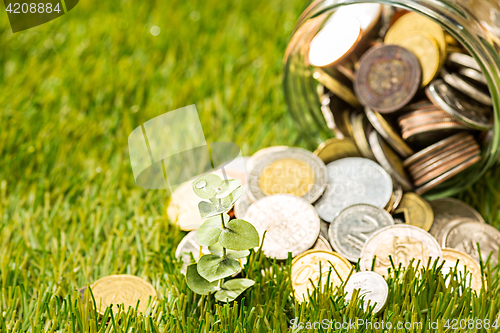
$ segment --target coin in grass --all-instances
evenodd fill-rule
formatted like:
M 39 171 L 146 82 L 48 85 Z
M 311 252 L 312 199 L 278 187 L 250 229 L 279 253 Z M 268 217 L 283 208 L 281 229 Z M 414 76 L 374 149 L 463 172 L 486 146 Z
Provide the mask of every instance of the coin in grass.
M 153 301 L 157 297 L 157 293 L 154 287 L 148 282 L 136 276 L 128 275 L 109 275 L 98 280 L 90 286 L 98 307 L 97 311 L 101 314 L 104 314 L 106 308 L 112 304 L 114 305 L 112 309 L 114 314 L 117 314 L 118 305 L 124 304 L 125 312 L 129 307 L 136 308 L 138 303 L 138 312 L 144 313 L 146 311 L 150 297 Z
M 403 214 L 405 223 L 418 227 L 426 231 L 430 229 L 434 219 L 434 214 L 431 205 L 426 200 L 414 193 L 408 192 L 403 195 L 402 201 L 399 206 L 395 211 L 395 214 Z
M 461 218 L 467 218 L 472 219 L 478 222 L 485 223 L 484 219 L 478 211 L 466 203 L 460 200 L 452 198 L 445 198 L 441 199 L 437 199 L 429 202 L 432 208 L 434 215 L 434 220 L 429 232 L 432 236 L 436 237 L 441 229 L 446 225 L 452 221 Z
M 413 259 L 413 266 L 419 262 L 421 266 L 426 266 L 430 258 L 431 262 L 442 257 L 442 251 L 440 246 L 432 236 L 420 228 L 414 226 L 402 224 L 396 224 L 396 225 L 383 228 L 374 233 L 366 242 L 361 252 L 360 267 L 361 270 L 370 270 L 372 266 L 372 262 L 375 256 L 374 271 L 382 275 L 388 275 L 388 269 L 392 269 L 390 256 L 396 268 L 400 264 L 404 267 L 408 267 Z
M 491 108 L 469 98 L 447 84 L 442 79 L 438 79 L 431 82 L 425 91 L 428 98 L 436 105 L 448 113 L 459 122 L 472 129 L 481 130 L 489 130 L 493 125 L 493 113 Z
M 385 207 L 391 198 L 393 185 L 392 180 L 388 173 L 379 165 L 375 162 L 365 158 L 353 157 L 337 160 L 327 165 L 328 179 L 328 187 L 322 197 L 315 203 L 315 207 L 320 217 L 327 222 L 332 222 L 335 217 L 344 209 L 355 204 L 369 204 L 381 208 Z
M 378 273 L 370 271 L 365 271 L 363 272 L 358 272 L 352 275 L 347 282 L 344 288 L 346 295 L 345 299 L 349 302 L 352 298 L 354 290 L 359 290 L 358 294 L 358 298 L 364 300 L 364 308 L 373 307 L 373 314 L 377 315 L 383 310 L 387 302 L 388 296 L 388 285 L 384 278 Z
M 400 46 L 394 45 L 383 45 L 372 48 L 363 55 L 360 60 L 359 67 L 356 72 L 356 78 L 354 88 L 357 97 L 363 105 L 381 113 L 388 113 L 396 111 L 404 107 L 415 95 L 420 86 L 421 78 L 421 69 L 419 61 L 415 55 L 410 51 Z
M 305 252 L 293 259 L 292 266 L 291 279 L 295 297 L 300 302 L 308 300 L 308 293 L 311 293 L 318 285 L 321 277 L 321 285 L 324 286 L 327 282 L 329 275 L 330 281 L 334 288 L 340 286 L 343 282 L 347 280 L 352 269 L 350 262 L 337 253 L 329 251 L 314 250 L 310 250 Z
M 443 274 L 446 274 L 457 269 L 457 273 L 459 279 L 466 279 L 466 285 L 471 287 L 472 289 L 480 291 L 482 284 L 481 270 L 479 264 L 468 254 L 458 250 L 451 248 L 442 248 L 444 263 L 441 270 L 442 270 Z
M 444 236 L 443 241 L 443 246 L 446 247 L 453 248 L 466 253 L 479 262 L 480 256 L 484 262 L 491 254 L 491 261 L 493 267 L 498 263 L 498 255 L 500 240 L 500 232 L 494 227 L 489 224 L 471 221 L 463 221 L 454 225 Z
M 296 196 L 285 194 L 276 194 L 278 195 L 267 196 L 253 203 L 247 211 L 244 219 L 254 225 L 261 236 L 266 231 L 265 238 L 262 249 L 266 256 L 283 260 L 288 258 L 288 252 L 291 252 L 294 257 L 312 247 L 318 238 L 320 231 L 320 219 L 313 206 L 305 200 Z
M 263 155 L 254 166 L 250 172 L 248 182 L 249 196 L 254 201 L 270 195 L 279 194 L 289 194 L 299 196 L 312 203 L 316 201 L 322 194 L 327 184 L 327 176 L 324 162 L 317 156 L 307 150 L 299 148 L 288 148 Z
M 357 204 L 349 207 L 341 211 L 339 215 L 332 222 L 329 229 L 329 239 L 334 249 L 339 253 L 352 262 L 356 262 L 360 257 L 362 248 L 369 237 L 378 230 L 388 226 L 394 225 L 394 221 L 390 214 L 381 208 L 365 204 Z

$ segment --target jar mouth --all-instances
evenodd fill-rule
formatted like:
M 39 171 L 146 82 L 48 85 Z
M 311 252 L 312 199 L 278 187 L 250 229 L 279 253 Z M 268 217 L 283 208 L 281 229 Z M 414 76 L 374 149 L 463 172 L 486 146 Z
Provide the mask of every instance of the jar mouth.
M 493 104 L 493 113 L 494 121 L 493 128 L 488 134 L 488 142 L 481 146 L 481 160 L 469 168 L 425 193 L 424 196 L 430 200 L 453 195 L 465 189 L 475 182 L 495 163 L 499 156 L 500 130 L 500 59 L 499 54 L 495 47 L 500 48 L 487 32 L 479 24 L 473 14 L 448 0 L 338 0 L 334 2 L 328 1 L 314 1 L 304 12 L 294 29 L 292 37 L 285 54 L 284 61 L 284 89 L 289 108 L 296 123 L 298 123 L 310 148 L 315 148 L 320 143 L 333 136 L 332 130 L 327 125 L 321 110 L 321 103 L 316 92 L 316 85 L 313 77 L 313 68 L 309 63 L 307 57 L 307 51 L 311 41 L 320 29 L 330 14 L 342 7 L 362 3 L 375 3 L 397 7 L 418 13 L 438 23 L 441 27 L 461 44 L 478 63 L 487 82 L 488 88 Z

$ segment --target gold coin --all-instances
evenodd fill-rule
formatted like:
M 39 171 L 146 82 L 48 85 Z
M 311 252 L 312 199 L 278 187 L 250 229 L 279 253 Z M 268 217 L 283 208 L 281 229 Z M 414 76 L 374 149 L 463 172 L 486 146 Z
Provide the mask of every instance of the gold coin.
M 308 299 L 307 292 L 312 292 L 317 285 L 321 276 L 321 283 L 324 287 L 331 267 L 335 268 L 330 275 L 330 281 L 334 286 L 339 286 L 342 282 L 347 280 L 353 266 L 343 257 L 336 252 L 317 250 L 308 250 L 292 260 L 292 267 L 291 278 L 295 296 L 300 303 Z M 321 275 L 320 274 L 320 263 L 321 265 Z M 339 274 L 335 273 L 335 269 Z
M 430 83 L 433 78 L 435 77 L 438 72 L 441 62 L 439 46 L 434 38 L 430 35 L 424 32 L 419 32 L 406 35 L 397 35 L 393 38 L 398 38 L 389 42 L 386 39 L 386 43 L 391 44 L 395 44 L 404 47 L 414 53 L 419 60 L 422 70 L 422 79 L 421 86 L 423 87 Z
M 353 127 L 351 121 L 351 112 L 347 109 L 343 111 L 341 115 L 342 121 L 345 127 L 346 131 L 345 136 L 352 138 L 354 137 L 354 132 Z
M 366 117 L 362 112 L 356 116 L 352 124 L 353 132 L 353 137 L 358 147 L 362 157 L 368 158 L 375 161 L 375 156 L 374 156 L 367 139 L 365 131 L 366 121 Z
M 267 196 L 277 194 L 291 194 L 301 197 L 310 192 L 315 183 L 315 176 L 313 168 L 310 167 L 307 162 L 302 160 L 287 158 L 289 159 L 282 159 L 271 163 L 263 169 L 261 176 L 259 178 L 259 186 L 263 194 Z
M 442 251 L 445 262 L 442 268 L 443 274 L 447 274 L 449 270 L 454 270 L 458 259 L 459 260 L 457 270 L 459 272 L 459 276 L 464 276 L 465 268 L 466 268 L 468 272 L 467 279 L 467 284 L 471 283 L 470 284 L 471 288 L 475 290 L 480 290 L 482 285 L 481 278 L 481 270 L 477 262 L 469 255 L 465 253 L 455 249 L 451 248 L 443 248 Z
M 440 60 L 440 64 L 443 64 L 446 59 L 447 53 L 447 43 L 445 37 L 444 31 L 439 24 L 424 16 L 413 12 L 404 15 L 396 21 L 386 34 L 385 41 L 389 45 L 391 40 L 398 40 L 400 35 L 416 34 L 425 33 L 431 36 L 436 42 L 439 48 Z
M 114 305 L 112 309 L 115 315 L 117 312 L 117 305 L 123 304 L 126 312 L 129 306 L 135 308 L 139 300 L 138 311 L 144 313 L 146 310 L 148 305 L 149 297 L 153 298 L 157 297 L 157 292 L 151 284 L 144 280 L 136 276 L 130 275 L 111 275 L 102 278 L 95 282 L 91 287 L 98 308 L 97 311 L 103 315 L 107 307 L 112 304 Z
M 420 228 L 426 231 L 429 231 L 432 225 L 434 218 L 434 214 L 431 206 L 427 201 L 416 194 L 411 192 L 409 193 L 405 193 L 399 206 L 395 213 L 403 213 L 405 218 L 406 223 Z
M 315 156 L 316 155 L 326 164 L 339 159 L 347 157 L 362 157 L 354 141 L 350 139 L 340 139 L 332 138 L 320 144 L 314 152 Z
M 351 89 L 329 75 L 321 69 L 317 68 L 314 73 L 313 76 L 316 80 L 322 84 L 327 88 L 334 94 L 343 100 L 350 105 L 354 107 L 359 107 L 360 105 L 359 101 L 354 93 Z

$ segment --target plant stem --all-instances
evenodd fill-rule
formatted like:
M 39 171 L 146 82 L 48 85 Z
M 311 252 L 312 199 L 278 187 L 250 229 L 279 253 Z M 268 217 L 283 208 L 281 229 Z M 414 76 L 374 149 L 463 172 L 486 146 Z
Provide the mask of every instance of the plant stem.
M 220 214 L 221 218 L 221 227 L 223 230 L 226 229 L 224 223 L 223 213 Z M 222 247 L 223 251 L 223 258 L 226 258 L 227 254 L 226 252 L 226 248 L 224 247 Z M 219 200 L 220 202 L 220 199 Z

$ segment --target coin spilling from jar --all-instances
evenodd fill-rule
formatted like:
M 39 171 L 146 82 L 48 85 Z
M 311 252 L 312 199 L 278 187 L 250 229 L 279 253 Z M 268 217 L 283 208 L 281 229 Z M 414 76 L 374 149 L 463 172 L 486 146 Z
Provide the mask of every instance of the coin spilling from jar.
M 343 7 L 350 9 L 343 15 L 336 11 L 311 41 L 308 56 L 313 78 L 317 81 L 322 113 L 329 128 L 333 129 L 337 137 L 352 138 L 362 156 L 376 161 L 406 190 L 421 194 L 438 191 L 460 177 L 461 173 L 471 171 L 482 160 L 482 147 L 490 139 L 494 121 L 492 100 L 480 64 L 450 35 L 443 30 L 439 24 L 420 14 L 399 10 L 388 11 L 386 6 L 375 4 L 356 4 Z M 346 20 L 359 23 L 358 33 L 353 35 L 341 33 L 333 28 Z M 333 42 L 350 47 L 341 49 L 342 55 L 329 51 Z

